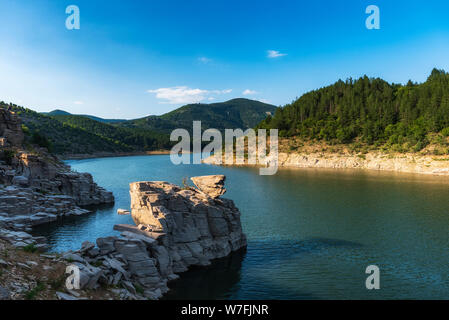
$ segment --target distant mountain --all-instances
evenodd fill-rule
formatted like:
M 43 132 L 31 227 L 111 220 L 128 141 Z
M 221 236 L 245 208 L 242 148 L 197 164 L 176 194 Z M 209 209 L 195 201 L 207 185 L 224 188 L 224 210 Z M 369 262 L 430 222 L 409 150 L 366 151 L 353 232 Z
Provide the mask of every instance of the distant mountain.
M 276 106 L 253 100 L 239 98 L 220 103 L 204 104 L 189 104 L 161 116 L 150 116 L 139 119 L 121 122 L 119 126 L 134 128 L 149 128 L 163 132 L 168 133 L 177 128 L 191 129 L 193 121 L 200 120 L 202 123 L 202 129 L 215 128 L 219 130 L 240 128 L 243 129 L 253 128 L 269 115 L 274 114 Z
M 45 112 L 41 113 L 49 116 L 62 115 L 71 115 L 71 113 L 61 110 L 57 109 L 47 113 Z
M 81 114 L 75 116 L 80 116 L 89 118 L 96 121 L 104 123 L 119 123 L 127 120 L 119 119 L 105 119 L 98 117 L 90 115 Z M 63 110 L 57 109 L 47 113 L 41 113 L 49 116 L 56 116 L 67 115 L 65 116 L 74 115 L 70 113 Z

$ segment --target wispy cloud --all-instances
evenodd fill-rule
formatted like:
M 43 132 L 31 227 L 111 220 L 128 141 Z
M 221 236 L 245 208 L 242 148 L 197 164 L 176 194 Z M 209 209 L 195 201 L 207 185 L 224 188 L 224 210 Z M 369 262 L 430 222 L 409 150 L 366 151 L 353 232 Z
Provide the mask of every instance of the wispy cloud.
M 74 101 L 73 104 L 78 105 L 82 105 L 85 103 L 82 101 Z
M 223 90 L 214 90 L 210 91 L 211 93 L 218 94 L 227 94 L 232 92 L 232 89 L 227 89 Z
M 210 101 L 216 98 L 211 95 L 218 95 L 231 93 L 233 89 L 217 90 L 206 90 L 197 88 L 193 89 L 186 86 L 175 86 L 177 87 L 161 88 L 153 90 L 148 90 L 147 92 L 156 94 L 156 98 L 163 101 L 161 103 L 178 104 L 198 103 L 207 99 Z
M 212 62 L 212 59 L 205 57 L 200 57 L 199 56 L 198 61 L 204 64 L 208 64 L 208 63 Z
M 268 58 L 278 58 L 284 56 L 288 55 L 287 54 L 283 53 L 278 52 L 280 51 L 272 50 L 268 50 L 267 53 Z
M 253 90 L 247 89 L 243 91 L 242 94 L 245 95 L 253 95 L 258 94 L 258 92 Z

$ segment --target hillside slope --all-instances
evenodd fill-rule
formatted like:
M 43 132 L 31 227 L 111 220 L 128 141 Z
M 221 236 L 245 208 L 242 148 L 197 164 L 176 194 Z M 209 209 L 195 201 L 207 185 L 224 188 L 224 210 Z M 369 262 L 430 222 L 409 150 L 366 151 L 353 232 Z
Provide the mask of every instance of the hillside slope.
M 153 130 L 137 128 L 128 128 L 116 126 L 91 119 L 84 116 L 70 115 L 59 115 L 51 117 L 66 125 L 80 129 L 93 134 L 107 141 L 113 142 L 114 144 L 124 146 L 128 149 L 134 151 L 145 151 L 166 149 L 170 147 L 169 137 L 166 134 L 157 132 Z
M 398 152 L 418 152 L 431 145 L 438 147 L 433 149 L 434 154 L 449 153 L 449 148 L 448 138 L 449 134 L 449 74 L 441 70 L 434 69 L 426 82 L 419 84 L 410 81 L 405 85 L 391 84 L 381 79 L 364 77 L 357 80 L 348 79 L 344 82 L 340 80 L 334 84 L 305 94 L 295 101 L 277 110 L 274 116 L 262 121 L 257 127 L 262 128 L 276 128 L 280 130 L 280 136 L 290 138 L 291 143 L 299 138 L 314 143 L 318 142 L 332 145 L 341 144 L 351 145 L 357 147 L 361 146 Z M 289 147 L 294 149 L 301 145 L 301 141 Z
M 26 133 L 26 142 L 46 147 L 52 152 L 58 154 L 90 154 L 102 152 L 114 153 L 155 150 L 169 148 L 170 144 L 167 135 L 155 133 L 148 130 L 132 130 L 124 128 L 117 128 L 111 125 L 92 120 L 83 116 L 64 115 L 54 116 L 48 116 L 23 107 L 11 104 L 9 105 L 0 102 L 0 107 L 6 108 L 11 107 L 22 119 L 24 132 Z
M 136 128 L 149 128 L 168 133 L 177 128 L 192 129 L 192 122 L 199 119 L 202 123 L 202 129 L 215 128 L 219 130 L 240 128 L 245 129 L 254 127 L 261 121 L 267 117 L 268 113 L 272 114 L 276 110 L 275 106 L 257 101 L 239 98 L 220 103 L 204 104 L 189 104 L 161 116 L 152 116 L 120 123 L 120 126 Z
M 104 123 L 110 123 L 108 124 L 115 123 L 119 123 L 127 120 L 122 119 L 106 119 L 90 115 L 80 114 L 81 115 L 73 115 L 75 116 L 81 116 L 86 117 L 93 120 Z M 57 109 L 47 113 L 41 113 L 48 116 L 63 116 L 61 115 L 69 116 L 74 114 L 72 114 L 63 110 Z

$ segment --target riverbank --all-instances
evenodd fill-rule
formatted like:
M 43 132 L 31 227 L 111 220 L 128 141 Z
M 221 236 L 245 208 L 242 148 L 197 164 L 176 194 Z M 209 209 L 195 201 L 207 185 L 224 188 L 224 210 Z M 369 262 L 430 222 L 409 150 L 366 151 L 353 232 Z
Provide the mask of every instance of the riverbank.
M 294 153 L 280 152 L 278 158 L 278 168 L 317 168 L 340 169 L 357 169 L 398 172 L 437 175 L 449 175 L 449 156 L 435 156 L 407 153 L 392 153 L 372 152 L 355 154 L 343 153 L 316 152 L 310 153 Z M 213 155 L 202 162 L 208 164 L 215 164 L 217 160 Z M 245 164 L 237 166 L 254 166 Z M 258 163 L 258 167 L 265 164 Z
M 62 160 L 75 160 L 92 159 L 97 158 L 120 157 L 137 156 L 146 155 L 163 155 L 170 154 L 170 150 L 156 150 L 156 151 L 134 152 L 121 152 L 117 153 L 105 152 L 101 152 L 90 154 L 69 154 L 59 155 L 58 157 Z

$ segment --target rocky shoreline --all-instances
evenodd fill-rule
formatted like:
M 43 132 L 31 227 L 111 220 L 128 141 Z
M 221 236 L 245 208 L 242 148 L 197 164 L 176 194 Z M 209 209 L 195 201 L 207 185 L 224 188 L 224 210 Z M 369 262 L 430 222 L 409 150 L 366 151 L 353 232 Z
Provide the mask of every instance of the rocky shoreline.
M 157 151 L 153 151 L 131 152 L 121 152 L 115 153 L 107 152 L 103 152 L 91 154 L 67 154 L 59 155 L 59 158 L 63 160 L 74 160 L 93 159 L 98 158 L 121 157 L 135 156 L 150 155 L 163 155 L 170 154 L 170 150 L 159 150 Z
M 339 169 L 355 169 L 385 171 L 422 174 L 437 175 L 449 175 L 449 156 L 429 156 L 417 154 L 386 154 L 379 152 L 371 152 L 363 154 L 318 153 L 320 152 L 310 153 L 290 153 L 280 152 L 278 159 L 278 168 L 316 168 Z M 217 164 L 217 159 L 213 156 L 202 161 L 207 164 Z M 239 166 L 254 166 L 252 165 L 236 165 Z M 258 164 L 259 167 L 265 164 Z
M 63 254 L 63 258 L 72 261 L 81 271 L 81 289 L 95 289 L 101 285 L 112 286 L 120 285 L 119 294 L 121 299 L 159 299 L 169 290 L 167 282 L 180 278 L 178 274 L 186 271 L 192 266 L 210 266 L 211 260 L 227 256 L 232 252 L 246 247 L 246 238 L 242 231 L 239 212 L 232 200 L 219 198 L 224 192 L 224 176 L 208 176 L 191 178 L 199 188 L 184 188 L 165 182 L 135 182 L 130 185 L 131 205 L 130 213 L 136 225 L 116 225 L 114 229 L 122 232 L 120 236 L 114 236 L 96 239 L 96 243 L 84 242 L 80 250 Z M 126 210 L 121 210 L 120 214 L 126 213 Z
M 131 214 L 136 225 L 116 225 L 114 229 L 120 231 L 122 235 L 96 239 L 96 244 L 86 241 L 79 250 L 50 255 L 41 253 L 47 250 L 46 237 L 33 237 L 30 233 L 35 226 L 55 221 L 61 217 L 86 214 L 90 211 L 80 207 L 114 202 L 113 194 L 96 185 L 90 174 L 72 172 L 69 167 L 43 149 L 33 146 L 33 151 L 24 148 L 24 137 L 19 118 L 12 112 L 0 108 L 0 137 L 1 142 L 0 179 L 0 299 L 32 299 L 36 298 L 69 300 L 88 299 L 160 299 L 168 290 L 167 282 L 179 278 L 178 274 L 186 271 L 192 266 L 208 266 L 213 259 L 225 257 L 232 252 L 246 247 L 246 238 L 242 231 L 239 212 L 232 200 L 220 198 L 226 191 L 224 187 L 225 176 L 193 177 L 192 181 L 198 188 L 181 187 L 165 182 L 135 182 L 130 185 L 131 210 L 119 210 L 118 214 Z M 65 285 L 67 266 L 78 268 L 79 274 L 79 288 L 72 290 Z
M 0 238 L 19 248 L 34 245 L 40 250 L 45 250 L 44 238 L 34 238 L 27 233 L 34 226 L 54 221 L 61 217 L 72 215 L 81 215 L 91 212 L 80 207 L 84 206 L 114 203 L 114 198 L 112 194 L 97 185 L 90 174 L 74 172 L 54 156 L 48 153 L 46 149 L 33 146 L 24 147 L 25 139 L 20 120 L 15 113 L 4 109 L 0 109 Z

